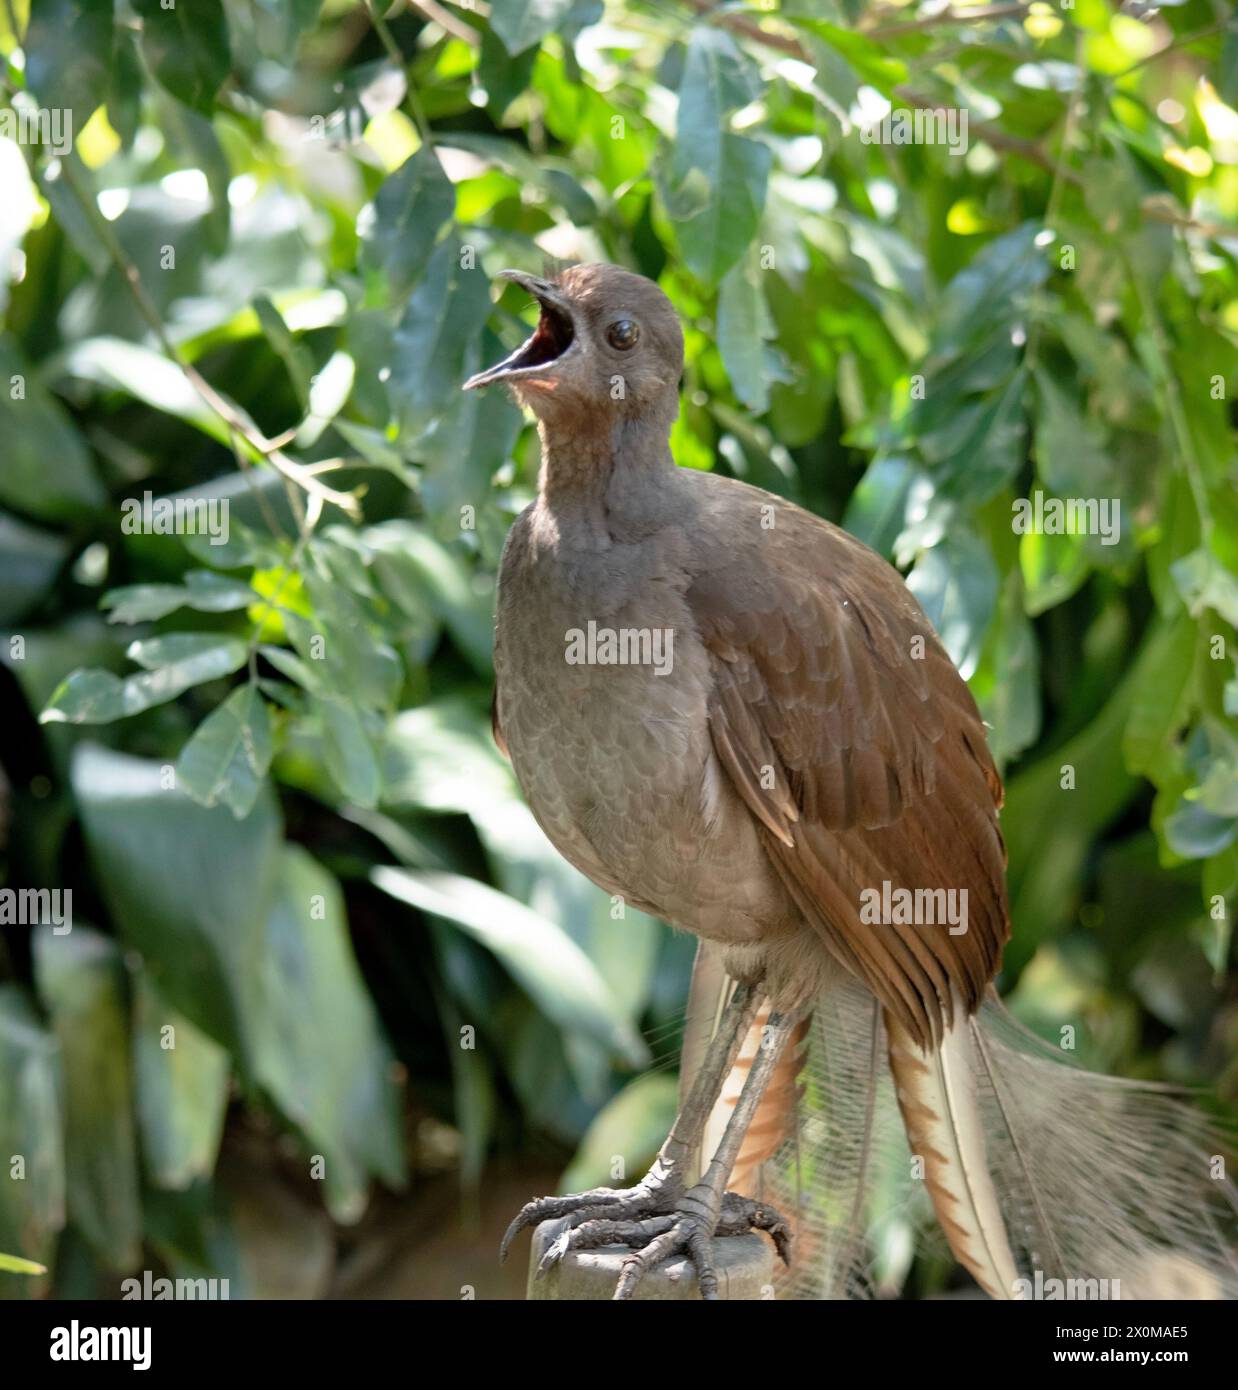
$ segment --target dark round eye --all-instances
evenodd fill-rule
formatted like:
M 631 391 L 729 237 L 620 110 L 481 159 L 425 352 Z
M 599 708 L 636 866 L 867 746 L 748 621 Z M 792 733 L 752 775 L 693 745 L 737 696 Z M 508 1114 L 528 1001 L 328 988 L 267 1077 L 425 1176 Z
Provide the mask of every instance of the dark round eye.
M 622 319 L 612 323 L 607 330 L 607 339 L 611 346 L 620 351 L 626 351 L 635 346 L 639 339 L 640 333 L 639 325 L 631 319 Z

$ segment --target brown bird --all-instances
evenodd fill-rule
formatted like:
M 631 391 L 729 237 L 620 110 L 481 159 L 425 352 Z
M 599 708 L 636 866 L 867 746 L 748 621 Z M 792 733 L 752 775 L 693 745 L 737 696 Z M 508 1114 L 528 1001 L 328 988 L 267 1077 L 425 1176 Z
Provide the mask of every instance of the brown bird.
M 673 1254 L 691 1255 L 705 1299 L 717 1296 L 712 1237 L 753 1228 L 769 1231 L 785 1261 L 793 1229 L 800 1242 L 794 1293 L 846 1297 L 861 1286 L 867 1221 L 895 1095 L 913 1158 L 954 1253 L 992 1297 L 1019 1297 L 1036 1270 L 1148 1286 L 1166 1249 L 1219 1285 L 1234 1273 L 1201 1208 L 1200 1126 L 1164 1096 L 1047 1062 L 999 1016 L 990 989 L 1009 930 L 999 779 L 974 700 L 898 571 L 846 532 L 776 496 L 715 474 L 677 468 L 669 444 L 683 362 L 683 335 L 673 305 L 650 280 L 609 264 L 571 267 L 552 280 L 504 270 L 540 303 L 538 328 L 514 354 L 466 383 L 466 390 L 502 382 L 537 417 L 542 453 L 538 498 L 511 527 L 498 580 L 494 728 L 537 820 L 558 851 L 604 890 L 701 938 L 686 1037 L 683 1104 L 653 1167 L 637 1186 L 531 1201 L 507 1234 L 551 1216 L 570 1219 L 545 1264 L 576 1248 L 630 1246 L 615 1297 L 630 1297 L 643 1271 Z M 1151 1152 L 1170 1173 L 1151 1180 L 1138 1161 Z M 764 1198 L 773 1190 L 792 1206 L 786 1219 Z

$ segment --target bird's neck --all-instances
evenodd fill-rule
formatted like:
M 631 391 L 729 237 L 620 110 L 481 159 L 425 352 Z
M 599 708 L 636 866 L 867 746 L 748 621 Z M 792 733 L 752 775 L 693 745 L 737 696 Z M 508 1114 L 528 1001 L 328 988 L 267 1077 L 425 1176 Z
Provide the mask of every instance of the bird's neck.
M 669 444 L 670 419 L 662 411 L 637 416 L 585 422 L 544 417 L 538 422 L 542 453 L 539 487 L 540 506 L 586 538 L 602 539 L 613 533 L 616 522 L 643 528 L 643 521 L 656 513 L 663 487 L 674 475 L 675 467 Z

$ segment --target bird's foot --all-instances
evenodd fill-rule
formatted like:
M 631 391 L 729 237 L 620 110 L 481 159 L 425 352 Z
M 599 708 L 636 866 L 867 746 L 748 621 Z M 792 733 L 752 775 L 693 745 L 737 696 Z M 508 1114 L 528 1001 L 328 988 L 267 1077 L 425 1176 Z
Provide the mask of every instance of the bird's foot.
M 689 1191 L 671 1207 L 640 1218 L 591 1215 L 578 1209 L 570 1214 L 571 1222 L 545 1251 L 536 1274 L 540 1278 L 570 1251 L 617 1245 L 628 1246 L 632 1252 L 624 1259 L 614 1296 L 617 1301 L 630 1299 L 644 1274 L 666 1259 L 686 1254 L 695 1264 L 702 1298 L 708 1301 L 718 1299 L 718 1279 L 714 1261 L 714 1238 L 764 1229 L 771 1237 L 784 1264 L 789 1263 L 791 1234 L 786 1222 L 771 1206 L 729 1191 L 719 1196 L 703 1183 Z
M 509 1225 L 500 1246 L 500 1261 L 505 1260 L 512 1240 L 523 1229 L 551 1219 L 568 1218 L 569 1224 L 564 1234 L 595 1222 L 621 1222 L 639 1225 L 645 1219 L 658 1217 L 672 1211 L 683 1192 L 683 1182 L 656 1167 L 636 1186 L 626 1189 L 599 1188 L 572 1195 L 543 1197 L 527 1203 Z

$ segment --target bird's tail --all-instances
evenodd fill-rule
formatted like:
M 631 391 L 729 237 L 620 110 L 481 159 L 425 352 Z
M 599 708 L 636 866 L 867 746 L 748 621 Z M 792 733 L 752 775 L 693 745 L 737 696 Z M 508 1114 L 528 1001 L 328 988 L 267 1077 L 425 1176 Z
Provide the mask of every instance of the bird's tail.
M 798 1055 L 798 1084 L 765 1107 L 767 1123 L 757 1145 L 764 1160 L 747 1189 L 779 1205 L 797 1229 L 795 1257 L 780 1294 L 800 1298 L 853 1298 L 894 1287 L 910 1260 L 913 1230 L 922 1226 L 929 1203 L 954 1254 L 992 1298 L 1238 1298 L 1238 1200 L 1226 1173 L 1225 1149 L 1205 1116 L 1172 1088 L 1096 1075 L 1074 1066 L 1015 1022 L 993 995 L 972 1018 L 962 1008 L 940 1048 L 927 1055 L 888 1019 L 862 985 L 841 981 L 818 1001 Z M 781 1115 L 783 1141 L 767 1159 L 775 1110 Z

